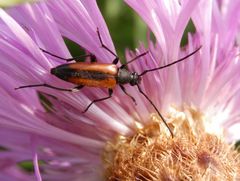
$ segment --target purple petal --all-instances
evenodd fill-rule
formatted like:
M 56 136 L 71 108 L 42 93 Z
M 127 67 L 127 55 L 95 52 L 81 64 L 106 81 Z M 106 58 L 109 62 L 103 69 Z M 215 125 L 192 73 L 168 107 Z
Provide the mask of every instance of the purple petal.
M 97 34 L 97 28 L 99 28 L 100 34 L 102 38 L 104 44 L 111 50 L 115 53 L 115 49 L 113 45 L 112 41 L 105 23 L 101 14 L 98 8 L 95 0 L 90 1 L 88 0 L 71 1 L 63 0 L 53 0 L 47 2 L 49 8 L 60 28 L 60 29 L 64 36 L 74 41 L 90 52 L 97 56 L 101 60 L 111 63 L 115 57 L 109 53 L 109 52 L 102 48 Z
M 198 3 L 198 0 L 190 1 L 182 1 L 181 4 L 177 1 L 165 1 L 147 0 L 141 1 L 133 0 L 125 0 L 125 2 L 133 8 L 143 19 L 150 28 L 154 34 L 160 46 L 164 53 L 164 57 L 170 61 L 176 59 L 178 52 L 178 48 L 185 28 L 189 20 L 191 15 Z

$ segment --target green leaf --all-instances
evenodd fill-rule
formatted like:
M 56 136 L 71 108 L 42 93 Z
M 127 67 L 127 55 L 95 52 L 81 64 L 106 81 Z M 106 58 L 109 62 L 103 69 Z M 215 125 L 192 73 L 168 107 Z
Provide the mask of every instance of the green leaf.
M 0 7 L 3 8 L 9 7 L 21 4 L 22 3 L 30 2 L 34 2 L 38 0 L 0 0 Z

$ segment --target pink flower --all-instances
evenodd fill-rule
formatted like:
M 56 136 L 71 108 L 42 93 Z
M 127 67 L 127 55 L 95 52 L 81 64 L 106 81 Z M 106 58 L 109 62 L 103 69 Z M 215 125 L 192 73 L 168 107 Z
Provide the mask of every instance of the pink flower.
M 236 108 L 239 102 L 238 96 L 238 86 L 236 83 L 239 77 L 239 55 L 238 57 L 239 47 L 235 43 L 238 31 L 239 22 L 235 21 L 235 18 L 240 16 L 240 14 L 237 9 L 240 5 L 238 1 L 225 3 L 204 1 L 184 1 L 180 3 L 173 1 L 168 2 L 162 1 L 142 1 L 141 4 L 134 0 L 125 0 L 146 22 L 156 36 L 157 44 L 161 47 L 155 48 L 155 52 L 161 51 L 163 55 L 158 55 L 155 59 L 162 56 L 161 61 L 166 61 L 166 64 L 180 56 L 184 52 L 179 52 L 179 46 L 183 32 L 191 15 L 194 24 L 196 28 L 196 34 L 192 35 L 188 34 L 188 48 L 190 53 L 199 43 L 203 46 L 201 52 L 201 56 L 196 58 L 190 58 L 191 60 L 177 65 L 178 69 L 171 68 L 160 72 L 163 74 L 166 70 L 168 76 L 165 80 L 165 82 L 161 84 L 162 88 L 157 89 L 160 95 L 164 95 L 160 101 L 166 109 L 172 104 L 179 106 L 183 106 L 183 104 L 193 105 L 201 110 L 207 116 L 211 117 L 211 121 L 209 120 L 204 124 L 211 124 L 205 127 L 212 132 L 226 132 L 227 138 L 231 140 L 236 140 L 240 139 L 240 135 L 237 130 L 239 123 L 238 112 L 234 107 Z M 231 27 L 230 29 L 224 27 Z
M 237 154 L 233 151 L 225 153 L 232 148 L 218 137 L 225 137 L 230 143 L 239 139 L 238 129 L 240 125 L 238 108 L 239 98 L 239 45 L 235 42 L 239 29 L 240 3 L 236 1 L 223 2 L 217 1 L 169 1 L 144 0 L 140 2 L 136 0 L 125 0 L 144 20 L 156 38 L 156 44 L 149 40 L 149 48 L 144 48 L 141 44 L 135 53 L 127 51 L 126 56 L 128 60 L 148 50 L 148 54 L 129 65 L 129 69 L 140 73 L 145 70 L 165 65 L 187 55 L 202 46 L 201 50 L 181 63 L 165 69 L 148 73 L 144 75 L 140 86 L 166 118 L 174 134 L 174 138 L 170 137 L 166 127 L 164 127 L 155 110 L 135 87 L 126 86 L 127 91 L 137 100 L 137 106 L 118 88 L 114 89 L 113 98 L 93 104 L 85 114 L 81 113 L 92 100 L 99 98 L 106 97 L 106 91 L 102 89 L 84 87 L 81 91 L 72 93 L 59 91 L 43 87 L 14 90 L 18 86 L 44 83 L 64 88 L 71 88 L 75 86 L 50 75 L 50 69 L 66 62 L 44 53 L 38 48 L 42 48 L 59 56 L 67 58 L 71 57 L 64 43 L 62 36 L 66 37 L 74 41 L 96 56 L 99 62 L 111 63 L 114 58 L 112 54 L 101 47 L 97 33 L 98 28 L 105 45 L 115 53 L 114 47 L 107 28 L 95 1 L 80 0 L 78 1 L 52 0 L 50 1 L 16 7 L 5 11 L 0 9 L 0 77 L 0 94 L 1 98 L 0 111 L 1 138 L 0 144 L 4 149 L 0 153 L 0 180 L 38 180 L 94 180 L 135 178 L 142 179 L 180 179 L 215 178 L 210 168 L 224 178 L 239 178 L 239 162 L 234 162 Z M 179 48 L 184 30 L 191 17 L 196 29 L 196 33 L 188 35 L 188 44 L 183 48 Z M 26 161 L 33 161 L 35 176 L 22 170 L 17 164 Z M 157 167 L 153 170 L 143 168 L 140 163 L 148 159 Z M 226 171 L 224 159 L 231 160 L 231 171 Z M 222 164 L 221 169 L 215 168 L 213 163 Z M 127 170 L 122 169 L 121 164 L 128 164 Z M 174 168 L 179 165 L 179 174 Z M 211 146 L 220 152 L 215 153 Z M 149 144 L 152 140 L 156 145 Z M 150 151 L 145 148 L 155 148 Z M 156 147 L 162 148 L 161 152 Z M 129 159 L 134 162 L 128 163 Z

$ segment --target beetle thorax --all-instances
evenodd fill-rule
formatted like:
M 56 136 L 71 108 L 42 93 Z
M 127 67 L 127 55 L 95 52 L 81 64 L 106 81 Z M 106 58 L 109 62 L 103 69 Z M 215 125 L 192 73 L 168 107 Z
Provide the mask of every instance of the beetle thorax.
M 133 86 L 139 84 L 141 80 L 141 79 L 137 73 L 135 72 L 131 72 L 124 68 L 120 69 L 119 70 L 117 76 L 117 82 L 120 84 L 128 84 L 128 83 Z

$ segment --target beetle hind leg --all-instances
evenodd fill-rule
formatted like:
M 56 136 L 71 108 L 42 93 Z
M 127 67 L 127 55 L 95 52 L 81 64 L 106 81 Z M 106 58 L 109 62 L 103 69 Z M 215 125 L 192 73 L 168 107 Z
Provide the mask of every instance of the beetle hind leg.
M 51 55 L 51 56 L 59 59 L 64 60 L 67 62 L 74 61 L 78 62 L 79 61 L 83 58 L 90 57 L 92 61 L 93 54 L 92 56 L 92 54 L 88 54 L 77 56 L 70 58 L 64 58 L 48 51 L 41 48 L 39 49 L 46 54 Z M 95 59 L 96 59 L 96 58 L 94 55 Z
M 112 97 L 113 90 L 112 89 L 108 89 L 108 92 L 109 96 L 104 98 L 98 99 L 93 100 L 86 108 L 82 113 L 84 113 L 88 111 L 88 110 L 91 106 L 93 104 L 97 102 L 103 101 L 108 99 Z
M 98 27 L 97 29 L 97 34 L 102 47 L 103 48 L 113 55 L 115 56 L 115 58 L 112 63 L 113 64 L 117 64 L 119 60 L 119 57 L 111 50 L 103 43 L 100 33 Z
M 57 90 L 62 91 L 74 92 L 84 87 L 83 85 L 79 85 L 73 88 L 69 89 L 62 88 L 53 86 L 45 83 L 41 84 L 34 84 L 30 85 L 22 86 L 15 88 L 15 90 L 26 88 L 37 87 L 46 87 Z

